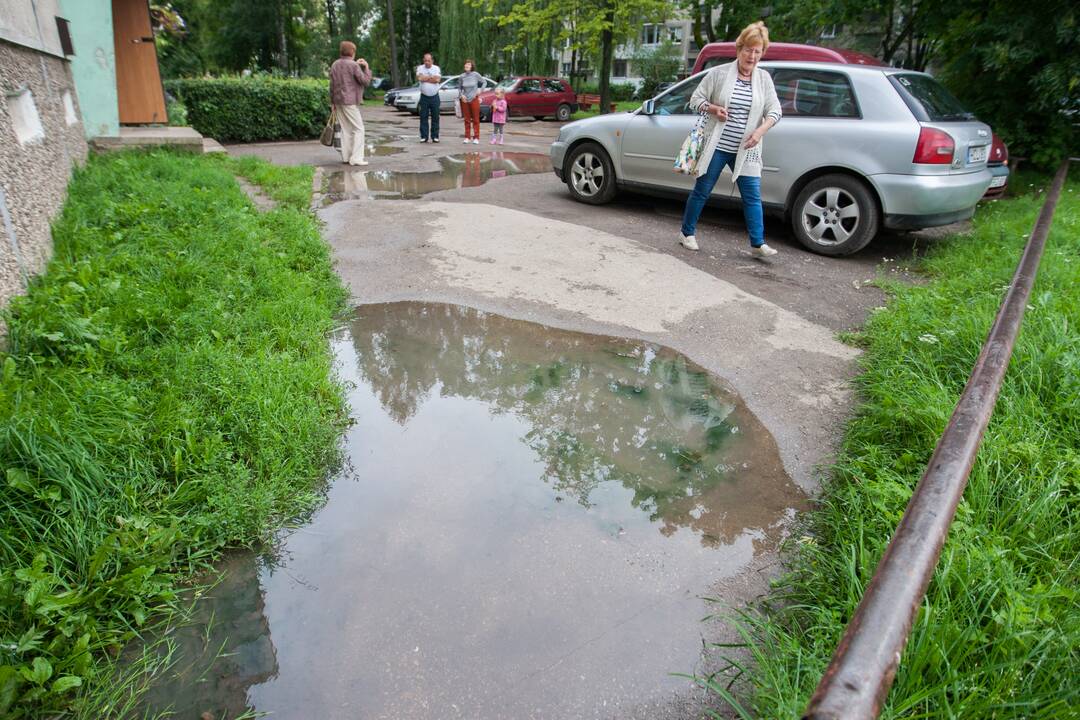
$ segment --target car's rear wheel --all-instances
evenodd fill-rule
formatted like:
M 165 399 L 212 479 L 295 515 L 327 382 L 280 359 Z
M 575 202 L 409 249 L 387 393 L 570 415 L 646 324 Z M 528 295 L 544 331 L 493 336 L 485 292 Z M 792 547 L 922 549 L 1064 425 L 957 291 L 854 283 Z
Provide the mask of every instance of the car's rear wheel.
M 559 105 L 556 112 L 556 119 L 564 122 L 569 120 L 572 114 L 572 110 L 570 105 L 564 103 Z
M 823 255 L 838 256 L 853 254 L 865 246 L 876 236 L 880 222 L 880 213 L 874 197 L 864 183 L 857 179 L 846 175 L 834 174 L 814 179 L 798 194 L 791 211 L 791 223 L 797 239 L 810 250 Z
M 587 142 L 575 147 L 568 156 L 566 163 L 566 181 L 572 196 L 578 201 L 597 205 L 609 202 L 615 195 L 617 189 L 613 166 L 605 150 L 596 143 Z

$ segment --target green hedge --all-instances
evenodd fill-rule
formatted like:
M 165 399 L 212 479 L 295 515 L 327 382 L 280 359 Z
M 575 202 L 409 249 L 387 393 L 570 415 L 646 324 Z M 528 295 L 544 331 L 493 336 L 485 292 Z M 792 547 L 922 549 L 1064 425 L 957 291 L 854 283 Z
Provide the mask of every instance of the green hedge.
M 315 79 L 251 78 L 228 78 L 206 79 L 169 79 L 164 84 L 167 91 L 182 101 L 187 110 L 187 119 L 190 125 L 205 136 L 224 142 L 251 142 L 287 139 L 304 139 L 317 137 L 325 123 L 329 110 L 329 96 L 328 81 Z

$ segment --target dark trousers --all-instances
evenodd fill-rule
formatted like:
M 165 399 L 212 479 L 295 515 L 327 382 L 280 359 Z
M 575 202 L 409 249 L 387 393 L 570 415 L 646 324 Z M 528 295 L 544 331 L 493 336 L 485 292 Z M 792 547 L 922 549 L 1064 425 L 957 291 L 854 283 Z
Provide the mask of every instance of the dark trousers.
M 429 116 L 430 118 L 430 138 L 433 140 L 439 138 L 440 117 L 440 100 L 438 94 L 432 96 L 428 96 L 421 94 L 418 107 L 420 120 L 420 136 L 423 141 L 429 139 Z

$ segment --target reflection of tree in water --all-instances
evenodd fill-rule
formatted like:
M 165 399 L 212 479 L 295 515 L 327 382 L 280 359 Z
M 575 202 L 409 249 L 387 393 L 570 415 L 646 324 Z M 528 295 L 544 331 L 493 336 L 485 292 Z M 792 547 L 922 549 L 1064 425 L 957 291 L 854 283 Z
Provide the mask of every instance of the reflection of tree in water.
M 195 607 L 193 622 L 177 629 L 170 636 L 176 646 L 173 656 L 178 660 L 162 677 L 154 682 L 142 700 L 140 711 L 152 716 L 167 709 L 173 713 L 169 717 L 196 718 L 207 712 L 213 717 L 226 720 L 239 717 L 251 710 L 248 701 L 248 689 L 278 675 L 278 664 L 268 622 L 264 614 L 263 592 L 259 582 L 258 563 L 250 553 L 238 553 L 219 565 L 223 578 Z
M 371 386 L 385 409 L 398 422 L 404 425 L 436 387 L 442 395 L 481 399 L 498 412 L 509 412 L 529 421 L 531 428 L 524 439 L 545 464 L 544 481 L 587 507 L 595 487 L 606 481 L 617 481 L 633 492 L 633 505 L 645 512 L 669 535 L 681 526 L 697 530 L 705 544 L 729 543 L 746 528 L 768 528 L 802 495 L 786 479 L 772 438 L 735 395 L 721 387 L 713 377 L 674 351 L 641 342 L 561 331 L 457 306 L 415 303 L 397 303 L 359 307 L 352 329 L 362 377 Z

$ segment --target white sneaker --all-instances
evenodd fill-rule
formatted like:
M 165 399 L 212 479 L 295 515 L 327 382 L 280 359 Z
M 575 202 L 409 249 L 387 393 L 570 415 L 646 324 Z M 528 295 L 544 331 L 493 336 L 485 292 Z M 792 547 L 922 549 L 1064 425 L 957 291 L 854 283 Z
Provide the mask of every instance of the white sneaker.
M 468 144 L 471 142 L 469 138 L 464 138 L 463 143 L 464 144 Z
M 472 141 L 473 144 L 479 144 L 479 140 L 476 138 L 475 137 Z
M 769 257 L 778 254 L 778 251 L 765 244 L 757 247 L 752 247 L 751 254 L 757 257 Z
M 696 236 L 693 235 L 689 236 L 685 236 L 680 234 L 680 244 L 687 249 L 696 251 L 700 249 L 696 241 Z

